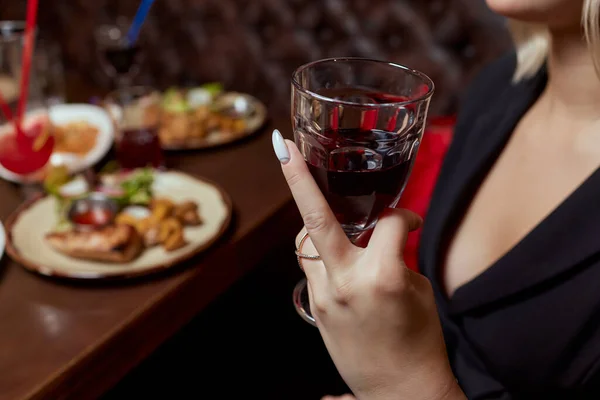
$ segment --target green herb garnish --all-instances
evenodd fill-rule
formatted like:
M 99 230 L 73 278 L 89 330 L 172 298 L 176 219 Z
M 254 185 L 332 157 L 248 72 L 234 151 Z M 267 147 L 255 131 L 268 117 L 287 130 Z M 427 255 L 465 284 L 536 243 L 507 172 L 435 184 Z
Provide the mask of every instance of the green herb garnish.
M 152 187 L 154 180 L 154 174 L 152 169 L 147 168 L 143 169 L 139 169 L 135 171 L 126 179 L 122 181 L 120 185 L 124 192 L 123 200 L 126 204 L 137 205 L 148 205 L 152 198 Z
M 162 108 L 167 111 L 175 113 L 184 113 L 189 111 L 189 106 L 185 98 L 179 90 L 175 88 L 170 88 L 164 93 L 162 101 Z
M 209 92 L 213 97 L 223 92 L 224 88 L 222 84 L 218 82 L 213 82 L 211 83 L 207 83 L 200 86 L 200 88 L 201 88 Z

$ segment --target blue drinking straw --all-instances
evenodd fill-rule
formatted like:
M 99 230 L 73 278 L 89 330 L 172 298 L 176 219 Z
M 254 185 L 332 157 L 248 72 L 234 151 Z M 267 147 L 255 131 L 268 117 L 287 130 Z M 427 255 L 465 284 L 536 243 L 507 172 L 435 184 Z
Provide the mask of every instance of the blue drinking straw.
M 130 28 L 127 34 L 128 42 L 130 46 L 134 44 L 137 39 L 142 26 L 147 16 L 151 6 L 154 0 L 142 0 L 135 15 L 134 19 Z

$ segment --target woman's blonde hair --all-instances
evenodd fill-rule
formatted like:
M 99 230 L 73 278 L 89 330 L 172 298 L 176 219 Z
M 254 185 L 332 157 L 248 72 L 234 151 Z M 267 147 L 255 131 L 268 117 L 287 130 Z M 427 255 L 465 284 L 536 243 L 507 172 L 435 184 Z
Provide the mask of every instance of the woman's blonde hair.
M 511 20 L 509 25 L 517 51 L 517 66 L 512 80 L 516 82 L 535 75 L 544 64 L 548 55 L 550 44 L 550 36 L 546 26 L 519 22 Z M 581 25 L 582 24 L 586 41 L 598 75 L 600 76 L 600 0 L 584 0 Z

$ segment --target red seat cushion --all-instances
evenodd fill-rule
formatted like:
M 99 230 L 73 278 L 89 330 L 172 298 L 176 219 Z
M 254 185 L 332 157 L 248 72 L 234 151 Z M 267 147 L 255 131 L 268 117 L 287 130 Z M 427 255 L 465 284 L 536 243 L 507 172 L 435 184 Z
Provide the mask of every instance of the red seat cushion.
M 456 119 L 453 115 L 449 117 L 437 117 L 429 119 L 417 157 L 408 183 L 397 207 L 409 209 L 425 218 L 434 186 L 440 170 L 442 162 L 451 141 L 453 131 Z M 410 233 L 404 255 L 407 266 L 413 270 L 418 271 L 418 250 L 421 230 Z

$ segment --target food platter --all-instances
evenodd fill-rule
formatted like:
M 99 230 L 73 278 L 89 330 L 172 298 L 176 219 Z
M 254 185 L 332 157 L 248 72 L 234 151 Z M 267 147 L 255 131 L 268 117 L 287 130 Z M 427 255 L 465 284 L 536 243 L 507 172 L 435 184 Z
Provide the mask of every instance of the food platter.
M 199 87 L 191 88 L 172 87 L 164 91 L 156 91 L 155 95 L 160 97 L 160 107 L 149 112 L 158 113 L 159 125 L 158 133 L 163 150 L 189 150 L 215 147 L 241 140 L 254 134 L 262 127 L 267 118 L 267 108 L 260 100 L 249 94 L 232 91 L 226 91 L 218 84 L 207 84 Z M 118 121 L 122 110 L 114 104 L 107 102 L 105 106 L 114 119 Z M 155 119 L 157 115 L 145 115 L 149 119 Z
M 256 98 L 248 94 L 233 92 L 228 92 L 221 97 L 223 103 L 230 104 L 234 106 L 236 102 L 242 105 L 238 107 L 248 109 L 248 113 L 243 119 L 245 124 L 244 128 L 236 132 L 230 132 L 220 129 L 215 130 L 203 137 L 197 138 L 193 137 L 182 140 L 165 140 L 163 133 L 161 140 L 163 149 L 168 150 L 180 150 L 199 149 L 215 147 L 241 140 L 254 134 L 262 127 L 266 120 L 267 114 L 266 106 Z
M 78 173 L 98 163 L 108 152 L 112 146 L 114 139 L 114 127 L 108 113 L 100 107 L 93 105 L 92 104 L 62 104 L 51 107 L 48 113 L 49 119 L 55 139 L 55 148 L 50 159 L 49 166 L 65 165 L 71 173 Z M 18 183 L 31 182 L 39 182 L 43 180 L 46 173 L 46 168 L 26 177 L 12 173 L 0 165 L 0 177 L 6 180 Z M 26 114 L 26 120 L 40 117 L 46 111 L 34 110 Z M 0 127 L 0 136 L 12 132 L 12 125 L 5 124 Z
M 185 241 L 182 245 L 169 249 L 162 245 L 148 246 L 135 257 L 119 262 L 84 259 L 75 254 L 67 254 L 59 251 L 48 241 L 48 237 L 53 234 L 60 222 L 60 215 L 56 212 L 58 205 L 56 197 L 51 195 L 42 196 L 25 203 L 10 216 L 6 223 L 7 239 L 6 251 L 9 256 L 29 270 L 42 275 L 63 278 L 90 280 L 123 278 L 150 274 L 170 268 L 207 249 L 224 234 L 231 220 L 232 204 L 228 195 L 217 185 L 207 180 L 180 172 L 167 171 L 165 172 L 153 172 L 152 192 L 156 199 L 167 199 L 174 204 L 179 204 L 192 202 L 198 205 L 198 212 L 201 223 L 186 226 L 183 232 Z

